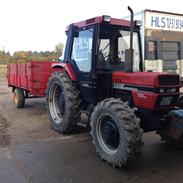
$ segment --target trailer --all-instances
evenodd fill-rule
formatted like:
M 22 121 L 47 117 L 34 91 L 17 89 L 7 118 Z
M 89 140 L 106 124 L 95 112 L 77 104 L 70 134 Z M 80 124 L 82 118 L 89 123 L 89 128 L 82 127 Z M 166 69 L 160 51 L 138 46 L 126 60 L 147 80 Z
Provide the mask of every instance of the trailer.
M 48 79 L 55 70 L 51 68 L 51 65 L 55 62 L 47 61 L 40 62 L 34 61 L 33 61 L 23 64 L 9 64 L 7 70 L 7 76 L 8 86 L 11 87 L 14 94 L 14 102 L 17 108 L 23 108 L 25 103 L 25 99 L 28 98 L 41 97 L 45 97 Z

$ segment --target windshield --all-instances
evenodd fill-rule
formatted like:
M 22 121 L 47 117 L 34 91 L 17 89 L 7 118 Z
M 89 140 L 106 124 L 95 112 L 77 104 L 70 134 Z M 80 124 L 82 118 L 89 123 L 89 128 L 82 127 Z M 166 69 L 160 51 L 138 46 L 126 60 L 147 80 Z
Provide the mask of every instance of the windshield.
M 99 42 L 98 61 L 97 61 L 99 65 L 102 63 L 102 65 L 111 65 L 109 66 L 113 68 L 115 64 L 116 65 L 115 69 L 112 70 L 124 70 L 125 60 L 125 50 L 129 49 L 130 47 L 130 31 L 126 30 L 119 29 L 103 28 L 102 26 L 100 32 L 99 37 Z M 133 34 L 133 42 L 134 56 L 133 67 L 133 71 L 138 71 L 140 70 L 139 66 L 140 60 L 139 41 L 138 34 L 139 33 L 135 32 Z

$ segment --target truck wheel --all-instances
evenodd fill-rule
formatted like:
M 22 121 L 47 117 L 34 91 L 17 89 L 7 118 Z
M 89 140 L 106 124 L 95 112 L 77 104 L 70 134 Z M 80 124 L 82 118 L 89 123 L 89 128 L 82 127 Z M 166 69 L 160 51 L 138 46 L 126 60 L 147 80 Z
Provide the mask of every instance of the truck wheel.
M 13 97 L 15 105 L 17 108 L 23 108 L 25 104 L 25 98 L 23 90 L 19 88 L 15 88 L 14 93 L 14 99 Z
M 47 107 L 49 118 L 53 128 L 54 129 L 59 132 L 66 133 L 71 133 L 76 125 L 76 123 L 78 118 L 80 107 L 81 102 L 80 98 L 80 94 L 74 83 L 71 80 L 67 73 L 63 71 L 64 72 L 54 72 L 51 77 L 50 77 L 48 82 L 46 94 L 47 102 Z
M 173 110 L 169 112 L 167 119 L 168 120 L 166 128 L 164 128 L 160 130 L 157 132 L 160 136 L 168 145 L 173 146 L 175 147 L 183 150 L 183 110 L 181 109 L 177 110 Z
M 101 158 L 114 167 L 129 166 L 141 153 L 141 149 L 143 145 L 142 139 L 141 139 L 143 132 L 139 125 L 139 120 L 134 113 L 134 109 L 130 108 L 127 103 L 123 103 L 120 99 L 109 98 L 111 99 L 106 99 L 101 102 L 95 107 L 93 112 L 91 115 L 90 123 L 91 127 L 91 133 L 96 150 Z

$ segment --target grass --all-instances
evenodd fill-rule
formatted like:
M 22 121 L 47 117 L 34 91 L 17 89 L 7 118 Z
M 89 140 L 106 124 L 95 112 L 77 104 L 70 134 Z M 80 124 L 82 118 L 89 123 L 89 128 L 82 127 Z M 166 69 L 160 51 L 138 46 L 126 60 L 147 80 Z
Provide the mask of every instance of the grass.
M 7 65 L 0 65 L 0 76 L 5 76 L 6 74 L 7 69 Z

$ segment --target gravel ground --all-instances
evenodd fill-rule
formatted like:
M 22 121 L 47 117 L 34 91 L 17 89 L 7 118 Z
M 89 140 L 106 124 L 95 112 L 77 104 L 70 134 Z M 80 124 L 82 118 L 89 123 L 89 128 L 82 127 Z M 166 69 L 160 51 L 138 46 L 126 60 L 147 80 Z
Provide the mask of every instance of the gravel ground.
M 11 88 L 8 88 L 7 84 L 6 79 L 4 76 L 0 76 L 0 146 L 6 146 L 10 144 L 14 144 L 28 142 L 35 140 L 51 138 L 60 137 L 61 135 L 51 129 L 48 119 L 47 113 L 45 105 L 45 100 L 44 98 L 30 99 L 26 100 L 26 103 L 25 108 L 21 109 L 17 109 L 14 105 L 13 100 L 13 95 L 11 91 Z

